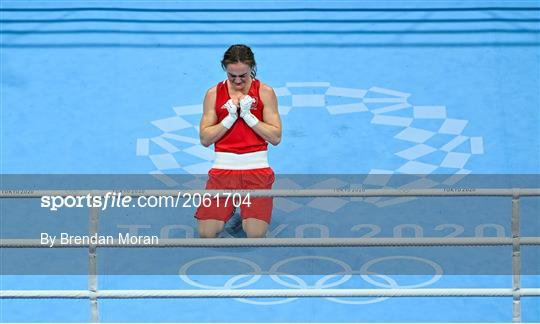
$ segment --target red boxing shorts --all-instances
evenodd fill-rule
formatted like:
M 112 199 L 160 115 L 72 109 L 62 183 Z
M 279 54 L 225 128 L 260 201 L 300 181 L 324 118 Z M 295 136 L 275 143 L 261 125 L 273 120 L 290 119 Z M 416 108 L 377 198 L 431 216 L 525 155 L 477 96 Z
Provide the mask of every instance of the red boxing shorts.
M 243 197 L 241 202 L 235 201 L 230 197 L 221 196 L 218 198 L 212 198 L 209 206 L 200 205 L 195 214 L 195 218 L 199 220 L 218 220 L 226 222 L 233 216 L 237 205 L 240 209 L 242 219 L 253 218 L 264 221 L 269 224 L 271 220 L 273 201 L 272 197 L 250 197 L 248 202 Z M 271 189 L 275 179 L 274 171 L 270 167 L 257 169 L 243 170 L 210 169 L 209 176 L 206 186 L 206 190 L 224 190 L 231 189 L 235 190 L 246 189 Z

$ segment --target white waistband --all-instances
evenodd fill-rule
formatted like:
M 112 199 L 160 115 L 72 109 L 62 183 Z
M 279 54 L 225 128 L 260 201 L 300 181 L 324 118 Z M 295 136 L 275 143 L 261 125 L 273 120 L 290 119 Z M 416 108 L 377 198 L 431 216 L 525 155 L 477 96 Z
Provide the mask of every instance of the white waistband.
M 239 154 L 224 152 L 215 152 L 215 159 L 214 163 L 213 168 L 217 169 L 240 170 L 245 170 L 263 168 L 269 167 L 267 156 L 267 151 L 260 151 L 256 152 Z

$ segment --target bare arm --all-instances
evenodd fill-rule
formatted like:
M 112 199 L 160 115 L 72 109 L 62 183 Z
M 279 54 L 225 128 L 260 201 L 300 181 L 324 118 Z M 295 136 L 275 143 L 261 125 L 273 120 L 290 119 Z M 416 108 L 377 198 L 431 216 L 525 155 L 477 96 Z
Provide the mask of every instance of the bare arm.
M 207 91 L 204 99 L 203 106 L 203 113 L 200 124 L 200 141 L 203 146 L 207 147 L 213 144 L 221 138 L 221 137 L 229 130 L 220 123 L 217 123 L 218 119 L 215 110 L 216 95 L 217 93 L 216 86 Z
M 265 84 L 261 84 L 259 95 L 264 105 L 263 116 L 263 120 L 260 120 L 252 129 L 265 140 L 273 145 L 278 145 L 281 140 L 282 129 L 281 120 L 278 111 L 278 105 L 277 98 L 272 88 Z

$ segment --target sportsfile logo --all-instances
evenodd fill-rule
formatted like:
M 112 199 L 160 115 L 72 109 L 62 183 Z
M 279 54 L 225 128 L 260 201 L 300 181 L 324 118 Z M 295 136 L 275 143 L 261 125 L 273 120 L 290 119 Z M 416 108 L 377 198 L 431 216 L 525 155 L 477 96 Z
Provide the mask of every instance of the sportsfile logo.
M 89 193 L 85 195 L 72 195 L 62 196 L 58 195 L 54 196 L 50 196 L 46 195 L 41 197 L 41 208 L 47 208 L 51 211 L 56 211 L 60 208 L 99 208 L 103 211 L 110 207 L 130 207 L 133 198 L 132 197 L 121 192 L 107 192 L 104 196 L 98 195 L 93 195 Z

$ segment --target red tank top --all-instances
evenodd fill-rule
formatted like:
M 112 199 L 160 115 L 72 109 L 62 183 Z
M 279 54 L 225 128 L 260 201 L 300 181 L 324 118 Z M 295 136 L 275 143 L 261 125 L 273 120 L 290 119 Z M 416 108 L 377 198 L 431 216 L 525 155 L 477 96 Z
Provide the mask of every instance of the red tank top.
M 224 152 L 240 154 L 255 152 L 267 150 L 267 142 L 252 130 L 244 121 L 240 116 L 238 119 L 228 131 L 215 144 L 215 152 Z M 228 112 L 224 105 L 230 98 L 227 85 L 227 81 L 222 81 L 217 86 L 216 104 L 215 108 L 219 124 L 228 114 Z M 247 94 L 256 100 L 252 107 L 250 112 L 261 121 L 263 120 L 263 113 L 264 105 L 259 95 L 260 81 L 254 79 Z

